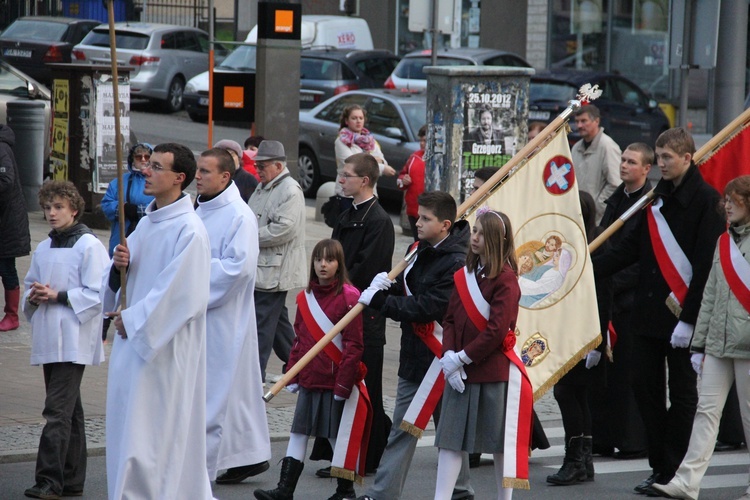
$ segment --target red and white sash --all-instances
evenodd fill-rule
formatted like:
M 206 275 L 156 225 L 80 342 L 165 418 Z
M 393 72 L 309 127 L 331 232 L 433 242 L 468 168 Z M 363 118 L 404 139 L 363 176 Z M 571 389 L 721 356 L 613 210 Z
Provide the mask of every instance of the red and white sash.
M 502 351 L 510 361 L 505 417 L 503 478 L 503 487 L 512 488 L 529 489 L 528 460 L 531 438 L 532 424 L 533 390 L 523 363 L 514 345 L 514 348 Z M 490 305 L 482 295 L 475 274 L 464 267 L 454 274 L 456 289 L 469 318 L 476 328 L 481 331 L 487 328 L 490 311 Z M 514 335 L 511 330 L 507 334 Z
M 745 258 L 732 237 L 726 232 L 719 237 L 719 253 L 721 266 L 727 282 L 731 291 L 746 310 L 750 313 L 750 264 Z
M 442 396 L 446 380 L 442 374 L 442 367 L 438 359 L 442 356 L 442 328 L 436 320 L 430 323 L 413 324 L 414 333 L 422 339 L 425 344 L 435 356 L 413 399 L 404 415 L 399 428 L 419 438 L 420 438 Z M 416 261 L 414 258 L 404 271 L 404 287 L 407 297 L 412 295 L 407 283 L 406 277 Z M 413 250 L 420 242 L 415 242 L 409 251 Z
M 670 298 L 675 301 L 680 309 L 683 305 L 693 275 L 691 263 L 676 240 L 666 220 L 660 210 L 664 202 L 660 198 L 650 208 L 647 212 L 648 227 L 653 250 L 660 270 L 671 291 Z
M 372 410 L 369 396 L 363 379 L 359 380 L 352 388 L 350 396 L 345 402 L 336 441 L 332 462 L 331 475 L 362 483 L 365 473 L 365 462 L 372 418 Z M 323 338 L 334 326 L 320 306 L 312 292 L 303 291 L 297 295 L 297 304 L 305 325 L 312 335 L 316 342 Z M 342 356 L 342 337 L 338 334 L 323 350 L 335 363 L 340 364 Z

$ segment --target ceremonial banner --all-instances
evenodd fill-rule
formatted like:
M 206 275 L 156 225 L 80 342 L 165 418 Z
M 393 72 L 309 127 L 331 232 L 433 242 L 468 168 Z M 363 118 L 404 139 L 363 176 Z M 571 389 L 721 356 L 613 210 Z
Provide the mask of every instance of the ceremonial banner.
M 745 126 L 742 130 L 729 140 L 715 153 L 698 167 L 707 183 L 714 187 L 722 195 L 726 184 L 737 176 L 750 174 L 750 168 L 747 163 L 747 158 L 750 157 L 750 127 Z
M 520 308 L 516 332 L 520 355 L 533 387 L 535 400 L 539 398 L 592 349 L 598 345 L 601 339 L 593 272 L 581 212 L 577 185 L 567 138 L 563 131 L 550 141 L 530 162 L 515 173 L 487 201 L 487 206 L 507 214 L 513 226 L 521 292 Z M 475 215 L 471 215 L 469 221 L 473 224 Z

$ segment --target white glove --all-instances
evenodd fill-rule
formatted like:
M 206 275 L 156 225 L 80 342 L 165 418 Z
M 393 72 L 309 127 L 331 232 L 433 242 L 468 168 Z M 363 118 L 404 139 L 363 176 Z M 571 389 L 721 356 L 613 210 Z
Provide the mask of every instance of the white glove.
M 288 384 L 285 388 L 287 391 L 293 394 L 296 394 L 299 390 L 299 384 L 295 383 L 290 383 L 292 384 Z
M 464 365 L 456 352 L 449 350 L 443 356 L 440 361 L 444 375 L 448 377 Z
M 453 389 L 460 393 L 463 393 L 465 389 L 465 385 L 463 381 L 467 378 L 465 371 L 462 366 L 446 378 Z
M 338 395 L 334 395 L 334 400 L 337 401 L 344 401 L 347 399 L 343 397 Z
M 388 277 L 387 272 L 381 272 L 376 275 L 370 283 L 369 288 L 374 288 L 378 290 L 385 290 L 389 289 L 393 282 Z
M 599 364 L 601 357 L 601 352 L 596 350 L 592 350 L 586 355 L 585 362 L 585 366 L 587 369 L 591 369 Z
M 693 353 L 691 356 L 691 363 L 694 370 L 700 376 L 702 372 L 702 365 L 706 354 L 698 353 Z
M 380 290 L 373 287 L 369 287 L 363 291 L 360 296 L 358 302 L 364 304 L 368 307 L 374 295 Z
M 673 348 L 685 348 L 689 347 L 692 337 L 694 329 L 694 325 L 688 324 L 682 321 L 679 321 L 674 330 L 671 337 L 671 344 Z

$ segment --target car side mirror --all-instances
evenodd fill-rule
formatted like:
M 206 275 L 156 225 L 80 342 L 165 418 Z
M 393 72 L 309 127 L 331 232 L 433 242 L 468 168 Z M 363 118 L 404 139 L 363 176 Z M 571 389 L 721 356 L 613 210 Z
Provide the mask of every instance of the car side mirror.
M 396 127 L 387 127 L 384 132 L 387 137 L 399 140 L 403 142 L 408 139 L 402 130 Z

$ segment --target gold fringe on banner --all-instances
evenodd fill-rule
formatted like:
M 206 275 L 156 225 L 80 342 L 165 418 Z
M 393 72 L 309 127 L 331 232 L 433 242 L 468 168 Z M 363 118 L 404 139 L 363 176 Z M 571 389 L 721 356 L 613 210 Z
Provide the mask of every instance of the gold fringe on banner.
M 331 477 L 340 478 L 355 482 L 360 485 L 362 485 L 364 481 L 364 477 L 357 475 L 354 471 L 338 467 L 333 467 L 332 465 L 330 472 Z
M 569 371 L 588 354 L 587 353 L 599 346 L 602 340 L 600 336 L 590 342 L 577 353 L 569 360 L 541 386 L 534 391 L 534 401 L 537 401 Z
M 418 427 L 411 423 L 402 420 L 400 425 L 400 429 L 414 436 L 420 440 L 423 435 L 424 430 Z
M 502 481 L 502 487 L 505 488 L 521 489 L 530 490 L 530 482 L 526 479 L 512 478 L 504 477 Z

